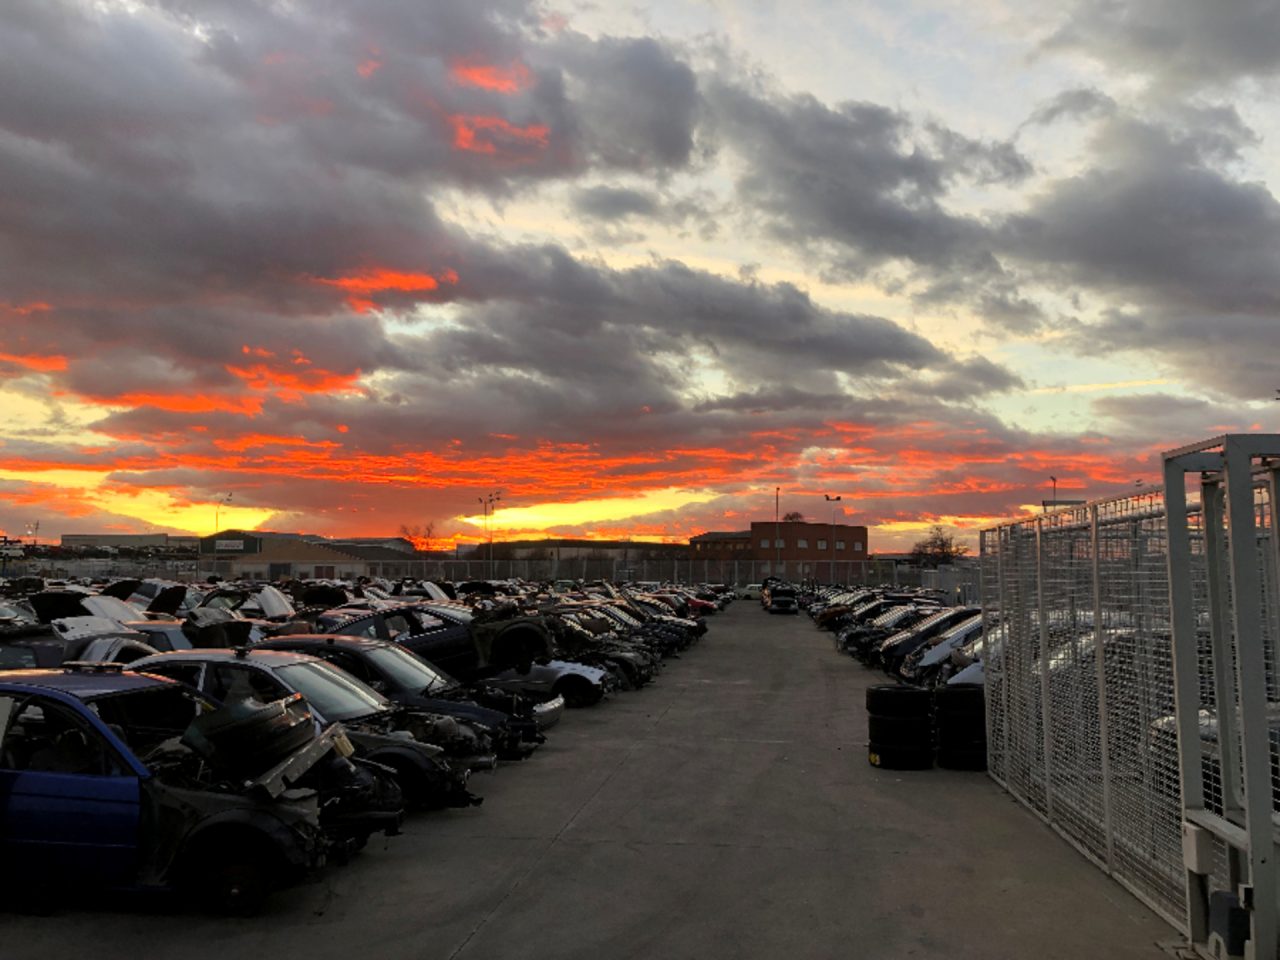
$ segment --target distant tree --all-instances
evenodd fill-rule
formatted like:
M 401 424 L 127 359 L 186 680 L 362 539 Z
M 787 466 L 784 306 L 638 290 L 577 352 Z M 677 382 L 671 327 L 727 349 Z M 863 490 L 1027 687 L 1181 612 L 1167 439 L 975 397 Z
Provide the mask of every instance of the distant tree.
M 782 521 L 787 522 L 802 522 L 805 520 L 805 516 L 799 511 L 791 511 L 782 516 Z
M 427 550 L 434 534 L 435 521 L 428 521 L 425 525 L 415 525 L 401 524 L 399 530 L 400 536 L 412 542 L 417 550 Z
M 950 534 L 940 525 L 934 525 L 925 538 L 919 541 L 912 547 L 911 554 L 912 561 L 922 567 L 935 568 L 943 564 L 949 564 L 969 551 L 967 546 L 956 543 L 954 536 Z

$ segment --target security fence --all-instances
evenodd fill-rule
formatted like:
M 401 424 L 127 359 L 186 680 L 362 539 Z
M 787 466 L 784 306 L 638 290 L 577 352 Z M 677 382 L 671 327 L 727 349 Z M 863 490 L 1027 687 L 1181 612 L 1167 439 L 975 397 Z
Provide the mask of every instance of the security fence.
M 1255 890 L 1267 903 L 1249 909 L 1257 943 L 1272 944 L 1275 901 L 1272 820 L 1280 793 L 1280 740 L 1269 717 L 1280 717 L 1280 687 L 1276 673 L 1280 607 L 1273 505 L 1278 469 L 1256 451 L 1280 446 L 1280 438 L 1253 436 L 1236 464 L 1234 491 L 1226 464 L 1234 442 L 1229 437 L 1167 455 L 1170 501 L 1161 487 L 1047 513 L 982 532 L 980 555 L 991 776 L 1123 885 L 1204 948 L 1209 892 L 1249 890 L 1241 902 L 1248 906 Z M 1243 763 L 1247 731 L 1255 747 L 1252 766 Z M 1197 852 L 1183 843 L 1202 823 Z M 1246 817 L 1248 783 L 1258 806 Z M 1189 500 L 1184 476 L 1194 480 Z M 1257 955 L 1275 956 L 1274 946 Z

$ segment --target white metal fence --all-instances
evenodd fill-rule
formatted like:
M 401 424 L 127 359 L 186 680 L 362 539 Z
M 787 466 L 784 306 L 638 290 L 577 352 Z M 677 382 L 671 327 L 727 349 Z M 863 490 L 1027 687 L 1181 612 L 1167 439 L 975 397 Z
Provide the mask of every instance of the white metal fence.
M 1274 504 L 1279 461 L 1263 459 L 1257 451 L 1280 445 L 1280 438 L 1254 436 L 1236 466 L 1236 513 L 1227 469 L 1232 437 L 1167 454 L 1170 481 L 1182 494 L 1166 503 L 1164 487 L 1039 515 L 982 532 L 981 544 L 982 600 L 986 622 L 986 673 L 991 775 L 1113 877 L 1203 947 L 1210 891 L 1240 892 L 1249 912 L 1259 956 L 1275 956 L 1274 815 L 1280 811 L 1280 680 L 1277 676 L 1280 610 Z M 1184 830 L 1196 831 L 1203 824 L 1205 857 L 1184 846 Z M 1246 731 L 1254 744 L 1253 766 L 1246 764 Z M 1249 779 L 1255 784 L 1253 817 L 1247 811 Z M 1231 529 L 1244 532 L 1233 546 Z M 1187 499 L 1184 475 L 1193 482 Z

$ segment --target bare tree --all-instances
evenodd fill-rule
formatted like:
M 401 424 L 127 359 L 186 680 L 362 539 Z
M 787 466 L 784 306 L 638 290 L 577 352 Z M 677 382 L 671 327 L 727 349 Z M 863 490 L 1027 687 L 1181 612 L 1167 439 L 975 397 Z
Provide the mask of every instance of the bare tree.
M 954 536 L 950 534 L 940 525 L 933 525 L 926 537 L 915 544 L 910 552 L 912 560 L 920 566 L 930 568 L 949 563 L 968 552 L 968 546 L 956 543 Z
M 783 522 L 802 522 L 805 520 L 805 516 L 800 511 L 793 511 L 785 514 L 781 518 Z

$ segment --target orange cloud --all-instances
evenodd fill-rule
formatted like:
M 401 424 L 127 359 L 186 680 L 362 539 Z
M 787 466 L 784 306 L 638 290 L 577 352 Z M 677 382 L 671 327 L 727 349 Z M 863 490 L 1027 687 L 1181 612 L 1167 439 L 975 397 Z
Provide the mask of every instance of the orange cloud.
M 363 61 L 357 65 L 357 72 L 361 77 L 366 79 L 373 75 L 382 66 L 382 62 L 378 60 L 370 58 Z
M 33 355 L 23 355 L 0 352 L 0 362 L 8 362 L 38 372 L 49 372 L 67 370 L 67 357 L 60 355 L 49 355 L 45 356 Z
M 511 162 L 528 162 L 533 158 L 527 155 L 530 149 L 542 149 L 548 146 L 549 127 L 539 124 L 517 127 L 500 117 L 476 115 L 449 115 L 448 120 L 453 130 L 453 145 L 456 150 L 498 157 Z
M 357 382 L 362 372 L 358 369 L 350 373 L 339 373 L 317 368 L 312 368 L 296 371 L 276 369 L 266 364 L 254 364 L 249 366 L 225 366 L 227 371 L 242 380 L 252 389 L 270 392 L 278 398 L 287 402 L 298 402 L 302 394 L 323 393 L 348 393 L 357 392 Z
M 261 413 L 263 401 L 261 397 L 249 395 L 231 396 L 217 394 L 189 393 L 166 394 L 147 392 L 133 392 L 114 396 L 80 395 L 87 402 L 105 406 L 146 407 L 173 412 L 192 413 L 228 412 L 253 416 Z
M 457 59 L 450 64 L 449 70 L 451 77 L 455 83 L 505 94 L 513 94 L 529 86 L 532 80 L 532 76 L 528 68 L 520 61 L 513 61 L 505 67 L 499 65 L 479 63 L 473 60 Z
M 348 292 L 347 302 L 356 312 L 363 313 L 376 308 L 377 304 L 369 295 L 387 291 L 406 292 L 427 292 L 438 290 L 442 281 L 455 286 L 460 278 L 453 269 L 446 269 L 437 276 L 421 272 L 401 271 L 379 267 L 367 269 L 355 274 L 334 278 L 316 277 L 310 278 L 317 283 L 335 287 Z

